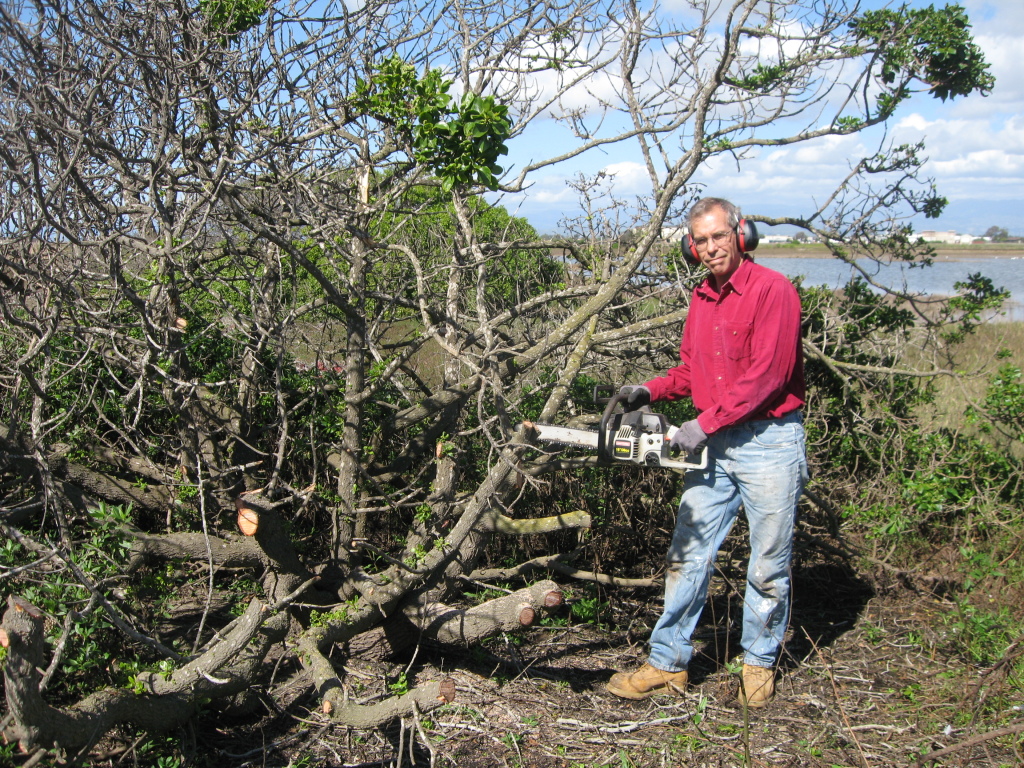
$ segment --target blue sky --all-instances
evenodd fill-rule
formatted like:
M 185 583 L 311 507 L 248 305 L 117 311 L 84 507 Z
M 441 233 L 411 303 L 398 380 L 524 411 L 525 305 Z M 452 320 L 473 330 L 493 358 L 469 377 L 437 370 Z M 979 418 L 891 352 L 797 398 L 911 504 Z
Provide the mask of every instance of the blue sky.
M 997 82 L 988 98 L 975 95 L 944 103 L 925 95 L 916 96 L 898 110 L 888 127 L 889 136 L 901 143 L 926 142 L 926 172 L 950 203 L 939 220 L 915 219 L 916 229 L 950 230 L 979 235 L 992 226 L 1005 227 L 1012 234 L 1024 235 L 1024 68 L 1019 65 L 1020 50 L 1024 49 L 1024 3 L 1019 0 L 959 0 L 970 16 L 975 41 L 983 49 Z M 811 209 L 816 196 L 825 195 L 846 173 L 851 162 L 875 150 L 879 134 L 831 138 L 787 148 L 764 149 L 738 167 L 734 164 L 701 169 L 695 179 L 708 183 L 707 192 L 734 200 L 748 215 L 789 216 Z M 615 191 L 625 195 L 642 193 L 646 179 L 631 146 L 596 153 L 540 171 L 527 195 L 505 198 L 502 202 L 543 232 L 555 232 L 559 218 L 577 209 L 574 196 L 565 184 L 580 172 L 591 174 L 601 170 L 614 175 Z M 512 140 L 507 164 L 520 165 L 535 154 L 568 143 L 569 135 L 560 125 L 547 120 L 529 136 Z

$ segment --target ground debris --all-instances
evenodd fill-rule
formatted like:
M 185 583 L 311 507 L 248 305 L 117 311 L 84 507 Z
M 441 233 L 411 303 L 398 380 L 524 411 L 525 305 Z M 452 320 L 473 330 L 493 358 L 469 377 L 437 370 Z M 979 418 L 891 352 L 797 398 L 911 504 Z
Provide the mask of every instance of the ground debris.
M 324 721 L 310 690 L 292 686 L 287 709 L 269 707 L 261 720 L 218 730 L 213 720 L 194 725 L 197 750 L 225 768 L 302 765 L 488 768 L 567 768 L 693 766 L 776 766 L 825 768 L 954 765 L 999 767 L 1023 764 L 1021 713 L 1004 702 L 1020 702 L 1020 681 L 1006 674 L 1006 663 L 982 667 L 942 650 L 943 625 L 952 610 L 943 597 L 912 590 L 874 590 L 847 571 L 804 568 L 774 702 L 768 709 L 747 713 L 726 706 L 737 690 L 732 667 L 738 647 L 738 602 L 723 589 L 713 594 L 698 639 L 699 654 L 691 668 L 691 685 L 685 696 L 657 696 L 641 702 L 621 701 L 603 689 L 613 671 L 635 668 L 645 660 L 644 642 L 661 606 L 655 589 L 606 593 L 608 608 L 598 623 L 552 622 L 460 651 L 424 645 L 411 656 L 383 664 L 348 664 L 345 671 L 354 696 L 364 700 L 387 695 L 389 684 L 408 668 L 409 681 L 450 677 L 459 692 L 454 703 L 375 731 L 361 732 Z

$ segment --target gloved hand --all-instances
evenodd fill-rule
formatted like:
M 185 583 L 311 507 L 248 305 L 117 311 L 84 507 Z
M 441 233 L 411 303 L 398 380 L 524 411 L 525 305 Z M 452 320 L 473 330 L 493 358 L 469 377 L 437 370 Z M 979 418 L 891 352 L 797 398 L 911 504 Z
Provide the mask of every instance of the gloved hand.
M 707 435 L 700 426 L 697 419 L 686 422 L 677 429 L 670 441 L 670 446 L 678 450 L 687 455 L 697 452 L 702 446 L 707 439 Z
M 629 394 L 622 406 L 626 412 L 637 410 L 642 407 L 650 404 L 651 400 L 651 394 L 649 389 L 642 385 L 625 385 L 620 388 L 619 394 Z

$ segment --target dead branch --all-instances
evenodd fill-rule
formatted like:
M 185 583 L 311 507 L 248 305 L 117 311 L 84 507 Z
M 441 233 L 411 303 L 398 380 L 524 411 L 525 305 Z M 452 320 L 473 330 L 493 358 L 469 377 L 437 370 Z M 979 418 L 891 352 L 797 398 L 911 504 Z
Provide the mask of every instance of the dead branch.
M 524 577 L 536 571 L 551 571 L 567 577 L 604 584 L 623 587 L 652 587 L 661 583 L 660 578 L 623 578 L 577 568 L 563 561 L 572 557 L 574 553 L 542 556 L 509 568 L 495 569 L 482 569 L 472 572 L 469 579 L 485 582 Z
M 416 643 L 426 641 L 465 647 L 502 632 L 512 632 L 532 625 L 538 613 L 552 610 L 562 604 L 562 593 L 556 582 L 545 580 L 503 596 L 469 608 L 455 608 L 422 596 L 410 601 L 399 614 L 390 618 L 380 627 L 352 638 L 347 645 L 349 655 L 378 660 L 383 660 Z
M 35 746 L 56 744 L 67 750 L 86 750 L 114 725 L 129 722 L 155 733 L 164 732 L 182 723 L 196 711 L 204 699 L 222 697 L 243 691 L 251 685 L 268 648 L 283 637 L 289 623 L 288 616 L 256 600 L 226 636 L 201 655 L 169 674 L 141 673 L 136 678 L 140 692 L 111 688 L 101 690 L 67 708 L 57 708 L 46 703 L 39 690 L 40 670 L 44 665 L 43 614 L 26 601 L 11 598 L 3 618 L 0 640 L 9 653 L 4 673 L 8 708 L 13 716 L 13 723 L 4 733 L 5 738 L 18 741 L 21 749 L 26 752 Z
M 514 519 L 499 513 L 495 512 L 488 522 L 492 530 L 499 533 L 514 535 L 524 535 L 548 533 L 575 528 L 591 528 L 591 516 L 586 511 L 575 511 L 568 513 L 541 518 L 523 519 Z
M 1024 721 L 1020 721 L 1008 726 L 977 735 L 957 744 L 922 755 L 917 758 L 917 765 L 932 763 L 951 754 L 976 746 L 990 740 L 1020 733 L 1024 733 Z
M 206 546 L 206 539 L 202 533 L 194 532 L 180 532 L 164 534 L 148 534 L 135 530 L 128 531 L 133 540 L 127 572 L 135 572 L 147 559 L 164 559 L 205 560 L 207 555 Z M 264 564 L 259 547 L 250 539 L 231 539 L 209 536 L 209 544 L 215 566 L 227 568 L 258 568 Z

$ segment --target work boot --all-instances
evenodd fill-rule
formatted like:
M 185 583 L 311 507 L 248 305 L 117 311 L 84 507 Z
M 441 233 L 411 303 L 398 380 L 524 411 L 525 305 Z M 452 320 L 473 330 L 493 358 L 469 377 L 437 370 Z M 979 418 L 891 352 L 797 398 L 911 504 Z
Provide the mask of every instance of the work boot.
M 606 686 L 608 691 L 620 697 L 636 700 L 643 700 L 656 693 L 683 695 L 688 681 L 688 672 L 684 670 L 680 672 L 667 672 L 654 667 L 646 663 L 633 673 L 618 672 L 612 676 Z
M 773 668 L 744 664 L 742 670 L 741 683 L 738 695 L 739 703 L 744 704 L 749 708 L 764 708 L 773 697 L 775 672 Z

